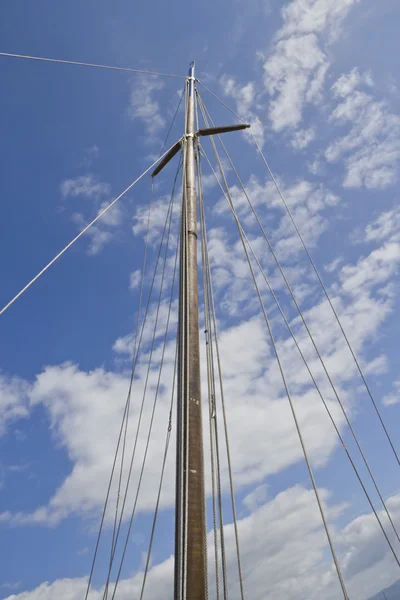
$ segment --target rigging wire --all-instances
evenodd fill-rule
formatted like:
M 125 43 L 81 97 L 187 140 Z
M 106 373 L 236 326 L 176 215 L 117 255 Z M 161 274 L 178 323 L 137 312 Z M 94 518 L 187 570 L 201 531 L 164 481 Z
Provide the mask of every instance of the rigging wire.
M 152 177 L 151 182 L 151 188 L 148 214 L 145 237 L 145 243 L 144 254 L 140 285 L 138 309 L 135 331 L 134 347 L 132 357 L 132 364 L 130 381 L 127 400 L 127 408 L 125 410 L 121 427 L 123 428 L 125 416 L 126 418 L 120 472 L 117 494 L 117 498 L 114 522 L 110 555 L 110 570 L 112 567 L 112 557 L 115 550 L 114 546 L 116 531 L 116 526 L 118 515 L 118 509 L 120 497 L 125 453 L 127 432 L 133 380 L 137 355 L 137 346 L 143 290 L 147 256 L 148 244 L 148 238 L 151 214 L 152 202 L 154 187 L 154 180 Z M 182 94 L 159 155 L 161 155 L 165 147 L 178 112 L 182 99 Z M 105 587 L 105 600 L 107 599 L 108 593 L 108 586 Z M 119 449 L 119 442 L 116 450 L 117 454 Z M 101 530 L 100 528 L 98 542 L 101 535 Z M 151 292 L 150 290 L 149 299 L 150 303 Z M 154 279 L 151 288 L 152 291 Z M 104 508 L 106 509 L 107 501 Z M 146 311 L 145 319 L 147 314 L 147 309 Z M 92 569 L 95 567 L 93 563 Z
M 110 559 L 110 565 L 112 561 L 111 556 L 113 551 L 115 538 L 115 531 L 119 500 L 126 442 L 126 438 L 131 397 L 131 392 L 137 358 L 137 340 L 140 315 L 145 271 L 146 265 L 148 241 L 148 235 L 150 223 L 153 186 L 153 181 L 152 181 L 147 224 L 145 239 L 145 245 L 140 287 L 138 311 L 136 325 L 135 337 L 129 388 L 126 401 L 113 463 L 104 504 L 98 533 L 87 586 L 85 596 L 85 600 L 87 600 L 89 593 L 95 565 L 106 512 L 117 459 L 118 455 L 122 432 L 125 423 L 125 430 L 124 434 L 123 447 L 117 496 L 117 503 L 113 529 Z M 150 291 L 143 326 L 144 327 L 151 295 Z
M 234 527 L 236 554 L 239 581 L 241 596 L 241 600 L 244 600 L 244 589 L 241 562 L 239 537 L 238 532 L 236 513 L 235 496 L 234 491 L 229 439 L 226 415 L 221 363 L 219 349 L 219 344 L 217 331 L 215 307 L 210 266 L 208 253 L 207 232 L 205 216 L 202 179 L 201 158 L 201 147 L 198 143 L 196 156 L 198 169 L 199 191 L 200 219 L 202 234 L 202 253 L 204 245 L 204 263 L 206 272 L 203 265 L 203 279 L 206 277 L 208 296 L 210 300 L 209 304 L 211 308 L 211 315 L 209 319 L 212 323 L 213 329 L 213 333 L 210 326 L 210 339 L 214 338 L 216 351 L 222 410 L 226 451 L 230 491 L 232 514 Z M 196 129 L 199 130 L 198 106 L 199 94 L 196 86 L 195 90 L 196 94 L 195 98 L 196 104 Z M 213 505 L 214 535 L 214 544 L 217 553 L 215 510 Z M 216 553 L 216 571 L 219 581 L 218 564 L 218 555 Z M 215 499 L 215 492 L 213 488 L 213 503 Z M 211 440 L 211 431 L 210 434 L 210 447 L 212 451 Z M 215 384 L 214 386 L 214 398 L 215 400 Z M 219 594 L 218 584 L 217 586 L 217 594 Z M 216 408 L 214 400 L 214 407 Z
M 400 458 L 395 448 L 380 411 L 370 389 L 355 353 L 349 340 L 336 310 L 333 305 L 331 298 L 323 282 L 318 270 L 301 234 L 295 221 L 292 213 L 275 178 L 263 153 L 257 141 L 253 136 L 254 141 L 266 166 L 287 213 L 293 225 L 305 251 L 312 267 L 318 279 L 320 285 L 328 302 L 348 347 L 361 378 L 372 403 L 390 446 L 399 466 L 400 466 Z
M 185 309 L 186 289 L 186 275 L 184 271 L 186 243 L 186 213 L 185 209 L 186 165 L 186 138 L 183 138 L 182 149 L 182 160 L 183 164 L 182 175 L 182 199 L 180 209 L 180 260 L 179 283 L 179 312 L 177 338 L 178 350 L 177 381 L 177 405 L 176 480 L 175 541 L 174 586 L 174 599 L 179 600 L 184 599 L 186 552 L 184 542 L 187 530 L 187 504 L 185 500 L 185 489 L 187 481 L 187 476 L 185 468 L 185 463 L 187 440 L 184 436 L 184 429 L 181 425 L 185 417 L 181 400 L 185 382 L 185 373 L 181 355 L 186 339 L 185 333 L 186 329 Z M 184 112 L 185 134 L 186 132 L 188 105 L 188 83 L 185 82 L 185 103 Z
M 117 197 L 109 204 L 76 236 L 40 271 L 0 310 L 0 316 L 21 296 L 27 291 L 29 287 L 39 279 L 81 236 L 82 236 L 117 202 L 132 189 L 133 186 L 137 183 L 161 160 L 166 156 L 171 149 L 171 148 L 159 157 Z
M 348 338 L 338 314 L 334 306 L 327 289 L 322 279 L 315 263 L 294 218 L 277 181 L 267 160 L 254 134 L 250 130 L 249 132 L 265 165 L 270 176 L 287 213 L 294 227 L 308 258 L 331 309 L 353 359 L 378 418 L 397 462 L 400 467 L 400 458 L 395 448 L 392 440 L 365 376 L 351 344 Z M 224 106 L 233 114 L 244 123 L 244 119 L 234 111 L 202 82 L 198 80 L 201 85 Z
M 139 308 L 137 317 L 135 338 L 134 351 L 133 356 L 136 356 L 136 347 L 140 315 L 140 309 L 142 296 L 147 250 L 147 243 L 149 230 L 152 198 L 154 187 L 154 180 L 152 177 L 151 184 L 151 192 L 145 239 L 145 248 L 139 296 Z M 170 414 L 170 424 L 168 430 L 163 464 L 159 490 L 154 517 L 153 528 L 149 551 L 151 553 L 152 538 L 154 534 L 155 527 L 157 516 L 163 478 L 166 458 L 168 452 L 170 432 L 172 427 Z M 160 155 L 161 155 L 166 145 L 180 107 L 185 90 L 185 85 L 183 90 L 169 128 L 160 151 Z M 116 518 L 117 518 L 118 502 L 120 492 L 121 478 L 120 479 L 117 500 Z M 114 544 L 113 542 L 110 558 L 111 567 L 112 569 L 112 555 L 115 551 Z M 143 595 L 146 576 L 146 571 L 145 573 L 142 591 Z M 116 521 L 114 524 L 113 540 L 114 542 L 115 534 Z M 173 400 L 173 390 L 172 392 L 171 404 Z M 175 279 L 175 275 L 176 265 L 175 263 L 174 274 Z M 173 389 L 175 384 L 173 379 Z M 122 474 L 122 464 L 121 466 L 121 476 Z M 148 564 L 146 566 L 146 570 L 147 572 Z M 176 180 L 175 179 L 174 186 L 175 187 Z M 108 588 L 107 590 L 106 599 L 108 592 Z
M 142 341 L 153 290 L 159 261 L 168 221 L 168 213 L 167 215 L 157 255 L 156 263 L 150 288 L 146 306 L 136 353 L 133 354 L 130 381 L 126 402 L 115 454 L 109 482 L 98 533 L 92 564 L 85 596 L 85 600 L 87 600 L 89 592 L 95 565 L 107 507 L 114 473 L 120 445 L 127 409 L 129 405 L 132 391 L 133 381 Z
M 138 422 L 135 436 L 134 445 L 131 457 L 127 479 L 121 511 L 114 547 L 111 563 L 109 568 L 105 590 L 103 598 L 106 598 L 112 567 L 114 561 L 117 543 L 119 538 L 128 492 L 136 450 L 143 411 L 147 382 L 146 377 L 146 384 L 139 413 Z M 154 285 L 162 248 L 166 231 L 168 226 L 168 235 L 169 235 L 172 213 L 174 195 L 172 192 L 159 248 L 151 285 L 143 323 L 134 365 L 133 373 L 134 373 L 141 345 L 143 334 L 151 297 Z M 181 166 L 179 162 L 175 178 L 174 187 Z M 160 296 L 159 296 L 156 320 L 155 327 L 157 324 Z M 153 349 L 155 337 L 155 329 L 154 330 L 152 344 Z M 163 274 L 165 270 L 166 261 L 164 260 Z M 128 394 L 131 395 L 132 387 L 131 385 Z M 133 375 L 131 379 L 133 383 Z
M 183 147 L 184 161 L 185 167 L 183 171 L 182 183 L 183 195 L 182 207 L 183 211 L 182 226 L 182 237 L 183 241 L 181 261 L 181 265 L 185 265 L 185 269 L 181 268 L 182 274 L 182 290 L 181 295 L 183 324 L 182 331 L 182 344 L 181 348 L 185 347 L 185 352 L 182 351 L 184 356 L 188 357 L 190 344 L 188 323 L 190 322 L 190 303 L 187 303 L 189 274 L 188 263 L 188 226 L 187 203 L 187 174 L 186 167 L 187 161 L 186 157 L 187 153 L 187 137 L 185 136 Z M 182 404 L 181 409 L 183 412 L 185 422 L 184 429 L 182 433 L 182 452 L 185 458 L 181 465 L 184 472 L 184 517 L 183 540 L 182 545 L 184 546 L 183 567 L 183 583 L 182 581 L 183 594 L 181 600 L 185 600 L 187 593 L 187 557 L 188 553 L 187 549 L 188 535 L 188 506 L 189 472 L 185 465 L 189 465 L 189 410 Z M 182 364 L 181 383 L 181 392 L 177 398 L 189 397 L 190 365 L 190 360 L 184 361 L 183 357 L 178 364 Z M 187 122 L 188 106 L 189 100 L 187 95 L 186 102 L 185 135 L 187 133 Z M 208 590 L 208 581 L 205 589 Z
M 211 272 L 208 252 L 207 231 L 205 216 L 203 196 L 201 194 L 200 205 L 200 215 L 201 223 L 204 239 L 204 254 L 205 258 L 206 272 L 208 283 L 212 322 L 212 333 L 210 332 L 211 338 L 213 334 L 215 344 L 219 383 L 220 381 L 220 390 L 223 420 L 229 479 L 232 513 L 234 528 L 236 551 L 236 555 L 241 596 L 241 600 L 244 600 L 244 590 L 241 561 L 240 548 L 236 512 L 235 495 L 234 490 L 228 430 L 225 406 L 225 398 L 223 384 L 222 371 L 219 348 L 219 343 L 217 329 L 215 308 Z M 200 152 L 199 155 L 199 168 L 200 180 L 202 177 L 202 173 L 200 163 Z
M 179 324 L 178 329 L 176 348 L 174 366 L 174 370 L 172 391 L 167 434 L 161 475 L 156 505 L 154 515 L 146 562 L 142 585 L 140 599 L 142 600 L 150 562 L 151 553 L 155 530 L 160 498 L 166 460 L 170 438 L 172 427 L 172 416 L 174 393 L 177 372 L 179 337 Z M 176 251 L 174 274 L 174 280 L 177 265 L 178 251 L 182 246 L 182 238 L 181 240 L 182 226 L 181 228 Z M 180 105 L 186 90 L 186 83 L 185 85 L 180 100 L 173 119 L 174 121 L 179 110 Z M 182 202 L 180 220 L 182 223 L 183 209 L 183 204 Z M 172 123 L 166 138 L 167 140 L 173 124 Z M 182 176 L 184 182 L 184 168 Z M 183 164 L 185 164 L 185 160 L 181 159 Z
M 234 218 L 237 225 L 240 229 L 264 280 L 265 281 L 279 311 L 304 363 L 317 392 L 321 399 L 344 450 L 355 473 L 365 495 L 374 514 L 391 551 L 399 567 L 400 563 L 399 559 L 379 517 L 378 513 L 364 484 L 356 466 L 348 450 L 340 431 L 326 402 L 304 355 L 299 345 L 296 337 L 275 294 L 268 278 L 256 255 L 254 250 L 241 224 L 235 208 L 230 206 Z M 206 159 L 215 178 L 229 204 L 229 200 L 203 148 L 202 153 Z
M 219 554 L 218 549 L 218 535 L 217 518 L 216 495 L 216 481 L 212 421 L 211 382 L 209 376 L 209 366 L 207 362 L 207 379 L 209 410 L 209 426 L 210 448 L 211 485 L 213 524 L 214 554 L 215 569 L 216 589 L 216 600 L 220 600 Z M 202 183 L 200 161 L 200 154 L 197 146 L 195 155 L 196 159 L 198 190 L 200 213 L 202 273 L 204 304 L 206 297 L 205 263 L 204 240 L 204 226 L 202 218 L 203 188 Z M 199 130 L 198 99 L 196 93 L 195 98 L 195 104 L 196 130 Z M 207 336 L 207 320 L 205 326 L 205 333 Z M 206 320 L 208 316 L 206 309 L 204 311 Z M 207 536 L 205 534 L 205 541 L 207 547 Z M 207 360 L 208 358 L 208 348 L 207 350 Z M 206 497 L 204 500 L 206 506 Z M 205 552 L 208 551 L 206 546 Z
M 126 412 L 126 416 L 124 436 L 118 486 L 116 507 L 115 514 L 110 555 L 110 568 L 112 568 L 112 557 L 115 550 L 114 546 L 116 533 L 119 503 L 121 491 L 122 479 L 126 445 L 126 441 L 129 417 L 129 413 L 131 400 L 131 393 L 135 368 L 135 359 L 137 352 L 137 347 L 141 310 L 147 258 L 148 244 L 152 205 L 154 186 L 154 181 L 152 177 L 151 182 L 149 204 L 146 229 L 143 261 L 140 284 L 138 309 L 136 321 L 134 344 L 132 358 L 132 363 L 130 381 L 128 392 L 127 401 L 128 407 Z M 105 597 L 107 600 L 108 592 L 108 588 L 106 591 Z
M 142 269 L 139 296 L 139 305 L 136 324 L 136 329 L 135 336 L 133 358 L 136 354 L 136 349 L 140 316 L 144 279 L 145 268 L 146 264 L 148 235 L 150 223 L 151 207 L 154 188 L 154 180 L 152 177 L 151 182 L 151 190 L 148 215 L 145 238 L 145 245 L 143 265 Z M 113 531 L 112 548 L 114 544 L 116 524 L 121 485 L 122 473 L 124 461 L 125 441 L 126 440 L 127 426 L 129 414 L 127 415 L 124 437 L 123 454 L 121 462 L 119 484 L 117 494 L 117 504 Z M 173 126 L 175 122 L 185 91 L 186 83 L 185 84 L 177 106 L 159 154 L 161 155 L 166 145 Z M 130 399 L 130 393 L 128 395 Z
M 307 452 L 297 415 L 282 365 L 270 322 L 263 302 L 261 294 L 248 253 L 245 241 L 240 228 L 238 228 L 239 234 L 257 294 L 263 314 L 277 363 L 288 400 L 296 429 L 316 499 L 319 508 L 325 531 L 330 548 L 340 584 L 345 600 L 349 600 L 346 587 L 330 533 L 324 510 Z M 232 202 L 229 187 L 227 183 L 222 165 L 212 136 L 209 137 L 212 145 L 214 154 L 216 159 L 228 198 L 230 198 L 230 205 Z M 203 113 L 203 117 L 207 125 L 207 118 Z
M 205 238 L 204 217 L 203 194 L 200 161 L 200 156 L 197 152 L 197 176 L 199 184 L 199 200 L 201 235 L 201 252 L 203 283 L 204 309 L 206 345 L 207 378 L 209 413 L 210 456 L 212 491 L 213 527 L 214 539 L 214 550 L 216 585 L 216 600 L 220 598 L 218 538 L 217 513 L 216 498 L 218 493 L 218 506 L 220 521 L 220 534 L 222 559 L 223 587 L 224 598 L 226 598 L 227 590 L 225 549 L 223 519 L 222 514 L 221 491 L 220 464 L 219 457 L 215 456 L 214 451 L 219 454 L 218 437 L 217 439 L 218 432 L 216 424 L 216 405 L 215 380 L 213 360 L 211 326 L 209 296 L 209 289 L 205 252 L 205 246 L 206 242 Z
M 168 140 L 174 124 L 182 102 L 182 100 L 185 94 L 186 88 L 186 83 L 185 83 L 176 109 L 174 115 L 167 133 L 160 151 L 161 155 L 166 145 Z
M 150 442 L 151 434 L 154 421 L 156 407 L 160 388 L 162 371 L 163 367 L 168 336 L 175 284 L 179 243 L 178 241 L 175 257 L 175 260 L 167 318 L 162 350 L 154 399 L 143 459 L 139 477 L 135 499 L 126 536 L 124 548 L 112 597 L 114 599 L 123 565 L 129 540 L 131 530 L 136 510 L 137 502 L 139 495 Z M 165 252 L 164 265 L 161 278 L 160 290 L 151 346 L 149 357 L 144 390 L 143 401 L 146 394 L 155 342 L 158 321 L 166 269 L 173 210 L 173 205 L 172 203 Z M 135 446 L 132 457 L 134 458 L 136 443 L 135 439 Z
M 115 456 L 104 506 L 100 525 L 90 574 L 85 599 L 86 600 L 88 595 L 98 550 L 101 535 L 111 486 L 123 428 L 125 419 L 125 427 L 123 447 L 117 496 L 117 503 L 114 522 L 110 558 L 110 570 L 112 567 L 112 556 L 116 549 L 114 546 L 116 521 L 118 513 L 118 507 L 120 496 L 123 466 L 130 404 L 132 387 L 136 363 L 138 358 L 137 345 L 138 330 L 139 326 L 146 263 L 151 210 L 154 181 L 152 178 L 148 215 L 145 238 L 145 246 L 139 296 L 139 304 L 136 325 L 135 337 L 130 382 L 125 408 L 117 445 Z M 155 278 L 157 267 L 165 232 L 165 227 L 160 245 L 159 252 L 147 303 L 143 325 L 139 343 L 140 347 Z M 166 144 L 180 105 L 182 98 L 181 97 L 170 127 L 160 153 L 161 154 Z M 105 599 L 108 595 L 108 586 L 105 587 Z M 164 153 L 158 160 L 165 156 Z
M 113 478 L 114 473 L 119 451 L 119 447 L 122 435 L 124 424 L 125 417 L 127 409 L 128 404 L 126 401 L 123 419 L 121 423 L 121 426 L 118 439 L 112 467 L 108 486 L 104 505 L 100 522 L 99 530 L 96 541 L 95 548 L 90 571 L 88 582 L 86 589 L 85 596 L 85 600 L 87 600 L 90 588 L 97 556 L 101 535 L 104 523 L 105 516 Z
M 203 525 L 204 537 L 204 553 L 205 559 L 204 563 L 205 573 L 205 588 L 206 600 L 209 598 L 209 587 L 208 564 L 207 521 L 207 502 L 204 481 L 203 483 L 203 506 L 204 516 L 205 516 Z M 202 195 L 203 191 L 201 176 L 200 166 L 199 162 L 200 158 L 197 145 L 195 140 L 193 151 L 194 151 L 195 178 L 196 182 L 198 196 Z M 198 106 L 197 95 L 195 92 L 194 97 L 194 112 L 196 131 L 199 129 L 199 123 Z M 202 473 L 204 474 L 204 443 L 201 454 Z M 196 90 L 194 81 L 194 92 Z M 204 273 L 203 275 L 203 283 L 204 281 Z M 214 524 L 214 517 L 213 519 L 213 526 Z M 197 220 L 197 214 L 196 215 L 196 222 Z M 197 213 L 197 207 L 195 212 Z M 222 509 L 220 514 L 222 515 Z M 214 396 L 215 398 L 215 391 Z M 210 441 L 211 443 L 211 436 Z
M 166 462 L 167 458 L 171 434 L 172 428 L 172 415 L 176 380 L 177 370 L 178 344 L 176 342 L 176 347 L 174 363 L 173 379 L 168 425 L 165 446 L 162 467 L 161 473 L 156 504 L 154 513 L 151 533 L 145 567 L 140 597 L 140 600 L 142 600 L 148 572 L 149 568 L 152 548 L 156 525 L 162 488 Z
M 185 76 L 168 73 L 159 72 L 140 69 L 136 69 L 128 67 L 123 67 L 91 63 L 82 62 L 43 57 L 0 52 L 0 56 L 14 58 L 48 62 L 89 67 L 118 71 L 135 73 L 169 77 L 174 78 L 185 79 Z
M 236 169 L 230 156 L 220 136 L 218 135 L 219 140 L 231 167 L 232 167 L 243 193 L 255 217 L 263 236 L 266 241 L 291 297 L 293 301 L 315 351 L 346 421 L 352 436 L 356 444 L 369 475 L 398 541 L 400 542 L 400 537 L 372 471 L 356 434 L 335 386 L 326 366 L 325 362 L 319 350 L 305 318 L 292 289 L 288 281 L 281 264 L 275 252 L 267 234 L 261 222 L 254 206 Z M 214 124 L 201 98 L 199 96 L 200 105 L 209 119 L 212 125 Z

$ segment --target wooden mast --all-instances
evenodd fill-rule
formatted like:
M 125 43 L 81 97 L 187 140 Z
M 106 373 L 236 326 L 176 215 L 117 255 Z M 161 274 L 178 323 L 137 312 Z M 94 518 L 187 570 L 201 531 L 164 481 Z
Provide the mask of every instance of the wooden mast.
M 191 63 L 187 83 L 187 94 L 185 135 L 183 139 L 183 197 L 181 229 L 179 328 L 178 369 L 178 416 L 177 439 L 176 519 L 175 578 L 175 600 L 206 600 L 206 534 L 204 488 L 203 447 L 201 404 L 198 302 L 197 233 L 197 206 L 195 173 L 194 88 L 194 63 Z
M 195 87 L 194 64 L 192 61 L 186 83 L 185 133 L 183 137 L 177 141 L 152 173 L 154 178 L 182 148 L 183 152 L 183 176 L 180 239 L 180 271 L 178 349 L 177 451 L 176 472 L 175 550 L 174 600 L 205 600 L 207 596 L 207 556 L 202 421 L 201 400 L 198 302 L 197 231 L 197 206 L 195 164 L 196 138 L 246 129 L 251 125 L 242 124 L 194 130 L 195 113 Z

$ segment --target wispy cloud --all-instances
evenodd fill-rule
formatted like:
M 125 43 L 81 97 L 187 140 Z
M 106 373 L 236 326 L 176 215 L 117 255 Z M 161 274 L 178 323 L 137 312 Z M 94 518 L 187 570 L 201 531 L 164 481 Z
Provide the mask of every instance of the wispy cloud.
M 110 203 L 111 186 L 107 183 L 100 180 L 92 174 L 87 174 L 78 177 L 65 180 L 61 183 L 60 188 L 62 198 L 83 198 L 91 201 L 97 209 L 97 215 Z M 113 238 L 113 231 L 122 224 L 122 209 L 120 205 L 116 204 L 101 217 L 100 221 L 91 227 L 87 232 L 87 236 L 90 240 L 88 251 L 88 255 L 96 255 L 101 252 L 105 245 L 109 243 Z M 71 218 L 77 225 L 79 229 L 83 229 L 87 225 L 88 219 L 83 211 L 79 210 L 74 212 Z
M 338 104 L 330 116 L 331 121 L 339 127 L 349 126 L 349 131 L 344 135 L 330 144 L 325 153 L 326 159 L 330 162 L 344 161 L 346 173 L 343 183 L 344 187 L 357 188 L 364 186 L 371 189 L 385 188 L 397 181 L 397 168 L 400 157 L 400 117 L 392 113 L 385 101 L 376 99 L 368 90 L 373 84 L 371 77 L 368 73 L 361 74 L 354 68 L 349 74 L 341 76 L 331 89 Z
M 272 129 L 277 132 L 287 128 L 296 129 L 302 121 L 304 108 L 307 104 L 317 104 L 321 101 L 326 74 L 330 66 L 326 45 L 336 39 L 340 32 L 341 23 L 351 7 L 359 2 L 359 0 L 294 0 L 282 9 L 283 24 L 275 37 L 272 50 L 264 64 L 264 85 L 271 98 L 269 113 Z
M 144 124 L 146 131 L 149 136 L 148 143 L 151 143 L 156 140 L 159 133 L 165 126 L 165 120 L 161 113 L 159 102 L 156 96 L 164 89 L 164 83 L 156 78 L 143 77 L 133 83 L 127 113 L 130 119 L 140 121 Z
M 93 256 L 99 254 L 107 244 L 114 239 L 114 230 L 121 225 L 122 219 L 122 208 L 118 205 L 114 205 L 98 222 L 89 229 L 86 235 L 90 240 L 87 252 L 88 254 Z M 77 212 L 72 215 L 72 218 L 80 230 L 84 228 L 87 224 L 87 220 L 82 213 Z M 98 210 L 98 215 L 108 203 L 109 202 L 104 202 Z
M 0 437 L 5 434 L 7 427 L 11 422 L 28 417 L 29 413 L 28 396 L 30 386 L 23 380 L 17 377 L 10 377 L 0 374 Z
M 316 136 L 316 129 L 312 127 L 307 129 L 299 129 L 294 135 L 291 141 L 292 147 L 297 150 L 303 150 L 314 140 Z
M 99 157 L 100 151 L 99 147 L 95 144 L 91 146 L 84 149 L 84 157 L 82 161 L 80 166 L 81 166 L 85 168 L 90 168 L 95 160 Z
M 233 98 L 236 104 L 236 111 L 240 116 L 248 121 L 251 125 L 251 130 L 260 145 L 263 146 L 265 137 L 265 132 L 264 125 L 260 118 L 256 113 L 257 103 L 257 99 L 256 86 L 254 82 L 249 82 L 243 85 L 236 82 L 234 78 L 224 75 L 220 80 L 220 84 L 224 94 Z
M 142 271 L 138 269 L 131 273 L 129 283 L 129 288 L 130 290 L 134 290 L 138 288 L 141 280 Z
M 400 401 L 400 379 L 396 380 L 393 384 L 393 391 L 389 394 L 383 397 L 383 403 L 387 406 L 398 404 Z
M 61 183 L 60 188 L 62 198 L 74 197 L 72 198 L 81 197 L 96 200 L 110 194 L 110 184 L 100 181 L 92 174 L 88 174 L 86 175 L 80 176 L 73 179 L 66 179 Z
M 328 273 L 332 273 L 337 270 L 339 266 L 343 263 L 343 259 L 342 257 L 338 257 L 326 265 L 324 266 L 324 270 Z
M 400 208 L 397 207 L 392 210 L 386 211 L 380 214 L 378 218 L 367 225 L 366 227 L 363 241 L 368 242 L 379 242 L 386 239 L 390 239 L 393 241 L 398 241 L 400 234 Z
M 22 583 L 21 581 L 16 581 L 18 582 L 2 583 L 0 584 L 0 588 L 4 588 L 2 589 L 7 590 L 13 591 L 17 590 L 21 587 Z

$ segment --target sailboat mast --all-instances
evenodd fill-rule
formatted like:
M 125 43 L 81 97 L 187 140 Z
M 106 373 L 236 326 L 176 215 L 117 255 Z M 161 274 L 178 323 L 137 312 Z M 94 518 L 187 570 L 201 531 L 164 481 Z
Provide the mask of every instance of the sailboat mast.
M 199 334 L 198 297 L 197 234 L 197 207 L 195 169 L 194 105 L 195 91 L 194 63 L 191 63 L 187 83 L 187 96 L 185 134 L 183 141 L 184 156 L 183 173 L 183 198 L 181 227 L 180 269 L 179 327 L 178 356 L 178 406 L 177 447 L 175 571 L 175 585 L 174 600 L 206 600 L 206 538 L 204 486 L 203 447 L 201 404 Z

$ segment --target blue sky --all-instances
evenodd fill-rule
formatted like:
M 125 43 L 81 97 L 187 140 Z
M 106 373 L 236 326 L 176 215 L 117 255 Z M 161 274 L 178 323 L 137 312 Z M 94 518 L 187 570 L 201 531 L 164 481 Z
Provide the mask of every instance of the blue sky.
M 400 120 L 397 24 L 400 10 L 395 0 L 309 0 L 155 4 L 102 1 L 58 3 L 24 1 L 0 8 L 1 51 L 186 74 L 190 60 L 196 60 L 196 75 L 252 124 L 340 314 L 397 448 L 399 444 L 396 424 L 400 415 L 398 270 L 400 259 L 400 212 L 398 208 L 398 171 Z M 0 597 L 13 595 L 20 600 L 82 598 L 91 562 L 99 514 L 128 383 L 129 351 L 138 303 L 137 272 L 142 263 L 145 213 L 150 191 L 150 178 L 143 179 L 0 318 L 0 523 L 4 556 L 0 568 Z M 0 148 L 2 212 L 0 242 L 1 302 L 2 306 L 107 204 L 151 164 L 159 151 L 178 102 L 184 81 L 0 57 L 3 94 L 0 98 L 1 141 Z M 341 597 L 291 418 L 232 220 L 218 188 L 209 176 L 206 188 L 206 211 L 231 432 L 246 588 L 253 598 L 337 598 Z M 225 140 L 305 313 L 396 522 L 400 522 L 399 471 L 334 322 L 255 147 L 244 134 L 232 134 Z M 352 600 L 365 599 L 399 578 L 399 572 L 326 417 L 312 391 L 274 305 L 263 291 L 292 389 Z M 151 506 L 164 438 L 173 365 L 173 344 L 170 340 L 148 468 L 120 590 L 121 599 L 138 592 L 151 521 Z M 227 176 L 241 218 L 329 401 L 351 452 L 358 456 L 261 236 L 250 217 L 231 171 Z M 172 578 L 173 454 L 171 450 L 147 593 L 151 597 L 161 597 Z M 154 263 L 175 169 L 172 165 L 157 180 L 152 226 L 150 265 Z M 226 125 L 234 118 L 200 87 L 200 91 L 215 121 Z M 103 550 L 95 574 L 92 600 L 100 598 L 107 555 Z M 148 337 L 139 371 L 131 426 L 133 430 L 148 353 Z M 238 597 L 233 551 L 228 556 L 233 598 Z M 182 135 L 182 110 L 171 133 L 171 142 Z M 226 508 L 227 540 L 233 540 L 230 513 Z

